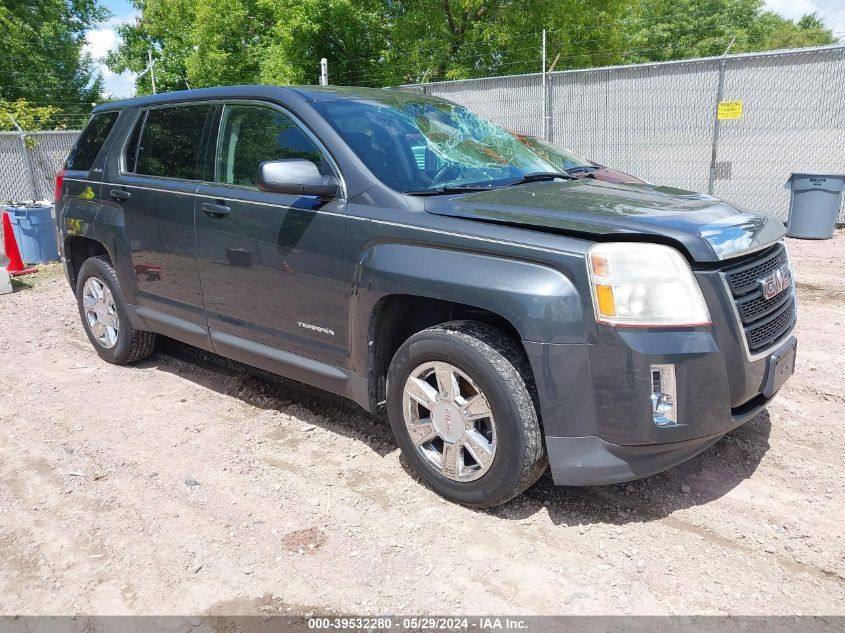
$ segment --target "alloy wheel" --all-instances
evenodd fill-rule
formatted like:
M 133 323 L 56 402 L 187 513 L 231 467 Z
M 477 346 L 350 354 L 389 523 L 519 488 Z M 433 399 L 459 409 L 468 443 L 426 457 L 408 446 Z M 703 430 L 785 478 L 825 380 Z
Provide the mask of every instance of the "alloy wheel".
M 83 306 L 86 321 L 90 331 L 98 344 L 107 349 L 113 348 L 117 343 L 119 332 L 119 319 L 114 299 L 110 290 L 99 278 L 91 276 L 87 279 L 83 287 Z
M 403 411 L 406 428 L 411 440 L 428 465 L 448 479 L 461 482 L 476 480 L 489 471 L 496 454 L 496 426 L 489 402 L 475 381 L 460 369 L 446 362 L 433 361 L 419 365 L 407 378 L 403 391 Z

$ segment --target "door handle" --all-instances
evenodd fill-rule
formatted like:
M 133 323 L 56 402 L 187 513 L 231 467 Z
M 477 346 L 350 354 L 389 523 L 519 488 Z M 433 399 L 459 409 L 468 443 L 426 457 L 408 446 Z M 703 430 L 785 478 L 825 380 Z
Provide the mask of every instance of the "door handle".
M 221 218 L 227 216 L 231 211 L 230 207 L 223 204 L 205 202 L 201 204 L 201 211 L 212 218 Z
M 131 192 L 121 189 L 110 189 L 110 197 L 117 202 L 123 202 L 131 198 Z

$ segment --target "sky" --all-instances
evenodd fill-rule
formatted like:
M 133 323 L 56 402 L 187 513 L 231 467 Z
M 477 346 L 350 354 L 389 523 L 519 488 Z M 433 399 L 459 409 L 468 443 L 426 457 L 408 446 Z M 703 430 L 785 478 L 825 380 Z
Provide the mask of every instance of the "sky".
M 774 11 L 789 19 L 797 19 L 808 13 L 816 12 L 843 42 L 845 39 L 845 0 L 766 0 L 766 8 Z M 100 0 L 112 12 L 112 18 L 89 31 L 86 36 L 87 41 L 86 50 L 96 60 L 102 60 L 109 51 L 115 49 L 120 42 L 114 28 L 120 24 L 133 21 L 138 12 L 127 0 Z M 128 72 L 118 75 L 110 71 L 102 62 L 99 68 L 104 78 L 104 90 L 117 99 L 132 96 L 134 89 L 134 75 Z
M 91 54 L 94 59 L 100 62 L 99 68 L 104 78 L 104 91 L 116 98 L 123 98 L 132 96 L 134 89 L 134 74 L 127 72 L 118 75 L 110 71 L 101 61 L 109 51 L 114 50 L 119 45 L 120 41 L 115 29 L 120 24 L 133 21 L 138 12 L 127 0 L 101 0 L 101 4 L 111 11 L 112 15 L 110 19 L 87 32 L 85 51 Z

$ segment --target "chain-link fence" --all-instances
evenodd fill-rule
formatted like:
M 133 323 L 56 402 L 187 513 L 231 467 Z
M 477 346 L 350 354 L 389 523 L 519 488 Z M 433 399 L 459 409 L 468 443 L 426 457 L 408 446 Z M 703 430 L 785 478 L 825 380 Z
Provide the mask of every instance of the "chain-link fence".
M 537 135 L 605 164 L 657 183 L 697 191 L 710 192 L 745 209 L 768 212 L 786 219 L 790 193 L 782 187 L 792 172 L 845 173 L 845 45 L 730 56 L 726 57 L 547 73 L 544 78 L 542 74 L 463 80 L 401 87 L 453 100 L 509 129 Z M 718 102 L 742 101 L 741 118 L 717 120 Z M 544 92 L 547 104 L 545 121 L 543 104 Z M 845 221 L 845 205 L 838 221 Z
M 768 212 L 786 219 L 790 193 L 782 187 L 792 172 L 845 173 L 845 45 L 730 56 L 726 57 L 547 73 L 539 74 L 499 77 L 404 86 L 404 90 L 424 92 L 453 100 L 510 129 L 545 137 L 594 160 L 634 174 L 651 182 L 712 193 L 746 209 Z M 27 132 L 25 141 L 18 132 L 0 132 L 0 201 L 21 201 L 52 198 L 54 177 L 79 134 L 75 131 Z M 742 101 L 742 115 L 736 119 L 717 120 L 717 105 L 720 101 Z M 838 221 L 845 221 L 845 204 Z
M 0 202 L 27 202 L 35 200 L 51 200 L 54 194 L 55 175 L 60 170 L 80 131 L 36 131 L 23 134 L 16 132 L 0 132 Z

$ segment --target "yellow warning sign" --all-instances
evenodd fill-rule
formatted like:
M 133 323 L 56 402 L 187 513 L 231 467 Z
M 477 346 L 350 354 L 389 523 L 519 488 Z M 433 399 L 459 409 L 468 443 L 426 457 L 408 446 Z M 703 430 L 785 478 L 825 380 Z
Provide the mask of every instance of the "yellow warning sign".
M 718 103 L 717 113 L 717 117 L 719 120 L 728 119 L 737 119 L 741 118 L 743 109 L 743 102 L 739 100 L 737 101 L 722 101 Z

